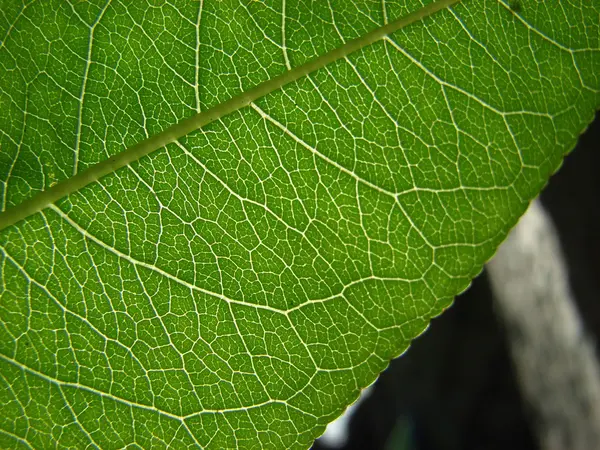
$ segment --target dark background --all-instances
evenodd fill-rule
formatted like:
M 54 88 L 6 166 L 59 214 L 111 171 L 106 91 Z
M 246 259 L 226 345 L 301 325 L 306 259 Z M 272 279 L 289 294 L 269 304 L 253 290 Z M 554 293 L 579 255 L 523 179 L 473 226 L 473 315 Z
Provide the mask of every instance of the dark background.
M 375 383 L 372 393 L 357 409 L 350 422 L 348 444 L 342 449 L 423 450 L 475 450 L 538 449 L 527 406 L 520 396 L 511 364 L 504 329 L 495 316 L 489 283 L 485 271 L 462 296 L 457 298 L 453 306 L 432 322 L 430 328 L 420 337 L 416 339 L 407 353 L 394 361 Z M 600 203 L 600 152 L 600 113 L 581 138 L 575 150 L 567 156 L 562 168 L 553 177 L 541 196 L 542 203 L 550 213 L 558 230 L 568 266 L 571 287 L 589 334 L 600 343 Z M 317 441 L 312 449 L 323 450 L 329 448 Z

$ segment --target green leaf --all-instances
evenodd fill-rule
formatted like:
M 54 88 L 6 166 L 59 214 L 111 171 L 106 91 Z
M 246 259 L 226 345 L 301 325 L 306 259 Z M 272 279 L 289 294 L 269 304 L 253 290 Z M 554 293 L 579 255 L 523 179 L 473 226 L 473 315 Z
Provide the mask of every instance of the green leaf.
M 562 2 L 467 0 L 448 9 L 449 0 L 424 5 L 412 0 L 298 1 L 29 1 L 0 0 L 0 211 L 0 418 L 0 447 L 5 448 L 186 448 L 305 448 L 397 356 L 465 289 L 554 171 L 600 105 L 600 4 L 583 0 Z M 385 23 L 395 23 L 399 28 L 386 37 Z

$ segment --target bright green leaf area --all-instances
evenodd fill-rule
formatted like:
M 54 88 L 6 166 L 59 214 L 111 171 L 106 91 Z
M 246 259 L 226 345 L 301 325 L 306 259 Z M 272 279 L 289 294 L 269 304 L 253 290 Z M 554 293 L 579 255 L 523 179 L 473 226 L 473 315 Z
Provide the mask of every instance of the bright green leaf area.
M 305 448 L 397 356 L 466 288 L 561 162 L 600 104 L 600 3 L 587 0 L 565 2 L 464 0 L 284 86 L 66 197 L 0 233 L 0 448 Z M 64 0 L 30 1 L 0 0 L 0 211 L 4 211 L 185 118 L 205 110 L 424 6 L 416 0 L 223 0 L 186 1 Z

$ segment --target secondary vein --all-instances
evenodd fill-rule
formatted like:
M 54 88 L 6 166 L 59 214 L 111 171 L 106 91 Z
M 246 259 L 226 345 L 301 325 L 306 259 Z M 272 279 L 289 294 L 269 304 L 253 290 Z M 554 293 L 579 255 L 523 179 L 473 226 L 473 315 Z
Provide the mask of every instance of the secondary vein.
M 439 11 L 448 8 L 462 0 L 436 0 L 414 12 L 395 20 L 360 37 L 348 42 L 342 46 L 262 83 L 212 108 L 185 119 L 155 135 L 146 139 L 103 161 L 92 166 L 68 179 L 64 180 L 24 201 L 20 204 L 0 213 L 0 231 L 38 212 L 62 198 L 118 170 L 198 129 L 227 115 L 247 106 L 256 100 L 323 67 L 367 46 L 404 27 L 419 21 Z

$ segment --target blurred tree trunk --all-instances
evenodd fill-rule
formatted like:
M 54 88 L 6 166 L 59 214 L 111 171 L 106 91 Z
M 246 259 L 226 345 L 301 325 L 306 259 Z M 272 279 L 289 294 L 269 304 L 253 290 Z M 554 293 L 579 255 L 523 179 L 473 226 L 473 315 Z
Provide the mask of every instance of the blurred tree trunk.
M 521 390 L 533 416 L 541 447 L 545 450 L 577 450 L 600 449 L 600 371 L 592 340 L 586 333 L 568 284 L 568 277 L 557 235 L 551 220 L 539 202 L 535 201 L 487 266 L 499 316 L 504 322 Z

